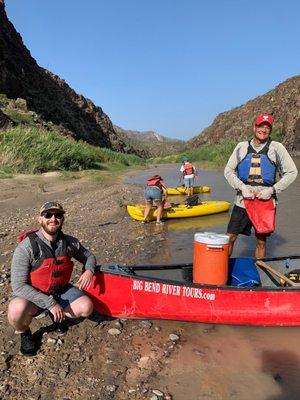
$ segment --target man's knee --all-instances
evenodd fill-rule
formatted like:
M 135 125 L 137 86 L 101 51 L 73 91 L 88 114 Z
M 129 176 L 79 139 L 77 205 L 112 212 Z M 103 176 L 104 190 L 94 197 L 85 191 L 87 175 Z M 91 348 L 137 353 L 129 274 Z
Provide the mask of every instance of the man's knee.
M 78 306 L 78 311 L 81 317 L 86 317 L 90 316 L 93 311 L 93 304 L 91 300 L 88 296 L 84 296 L 79 299 L 80 300 Z
M 8 320 L 11 321 L 15 322 L 20 320 L 28 313 L 29 315 L 30 311 L 29 303 L 27 300 L 20 298 L 16 298 L 10 301 L 8 308 Z

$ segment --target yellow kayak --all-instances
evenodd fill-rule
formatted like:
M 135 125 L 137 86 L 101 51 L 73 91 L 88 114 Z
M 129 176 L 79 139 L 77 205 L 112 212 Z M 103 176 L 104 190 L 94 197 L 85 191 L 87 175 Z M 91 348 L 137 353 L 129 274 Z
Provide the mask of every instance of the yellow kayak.
M 183 195 L 187 194 L 187 190 L 186 188 L 181 186 L 182 187 L 168 187 L 167 190 L 167 194 L 170 195 Z M 194 186 L 193 188 L 193 192 L 194 194 L 207 193 L 211 191 L 211 188 L 207 186 Z
M 230 203 L 225 201 L 207 201 L 195 206 L 189 207 L 184 204 L 174 205 L 169 209 L 163 210 L 162 217 L 163 219 L 174 218 L 182 218 L 202 216 L 224 212 L 229 210 Z M 144 205 L 127 205 L 127 210 L 130 216 L 136 220 L 140 221 L 144 219 L 143 218 L 145 207 Z M 153 208 L 150 212 L 148 219 L 152 220 L 156 219 L 156 208 Z

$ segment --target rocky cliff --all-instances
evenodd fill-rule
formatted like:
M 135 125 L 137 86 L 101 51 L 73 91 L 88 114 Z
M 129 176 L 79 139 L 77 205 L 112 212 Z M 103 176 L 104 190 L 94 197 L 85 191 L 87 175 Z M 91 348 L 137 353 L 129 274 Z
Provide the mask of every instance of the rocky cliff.
M 0 0 L 0 92 L 12 99 L 20 98 L 25 100 L 27 108 L 40 116 L 44 120 L 62 127 L 62 134 L 68 134 L 77 140 L 81 139 L 91 144 L 111 148 L 117 151 L 126 152 L 134 152 L 130 145 L 125 143 L 115 132 L 111 121 L 101 108 L 94 105 L 92 101 L 77 93 L 62 79 L 38 65 L 23 43 L 22 39 L 8 19 L 5 10 L 4 0 Z
M 300 155 L 300 76 L 296 76 L 287 80 L 265 94 L 249 101 L 245 104 L 218 115 L 210 126 L 202 131 L 199 135 L 191 139 L 187 144 L 193 147 L 199 147 L 206 143 L 217 143 L 233 139 L 237 141 L 251 136 L 252 132 L 252 125 L 255 117 L 261 113 L 273 113 L 274 119 L 274 129 L 278 129 L 282 135 L 282 142 L 293 155 Z

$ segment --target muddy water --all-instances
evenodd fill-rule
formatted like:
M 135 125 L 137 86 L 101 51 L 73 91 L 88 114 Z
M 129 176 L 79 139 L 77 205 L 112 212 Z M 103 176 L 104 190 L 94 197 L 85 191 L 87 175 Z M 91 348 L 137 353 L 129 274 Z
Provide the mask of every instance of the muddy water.
M 219 399 L 258 400 L 295 400 L 300 398 L 300 328 L 280 328 L 246 327 L 182 323 L 174 321 L 161 321 L 172 331 L 180 332 L 182 340 L 180 349 L 160 376 L 161 388 L 167 390 L 173 394 L 175 400 Z M 150 229 L 155 235 L 160 228 L 165 245 L 149 258 L 144 260 L 150 264 L 160 263 L 191 262 L 193 237 L 195 232 L 204 231 L 225 232 L 229 217 L 226 212 L 215 216 L 178 220 L 168 220 L 162 228 L 150 224 L 140 229 Z M 299 234 L 300 220 L 300 176 L 292 185 L 280 195 L 276 221 L 276 233 L 272 235 L 268 242 L 268 255 L 276 256 L 292 254 L 300 254 L 300 238 Z M 234 198 L 234 191 L 228 186 L 221 172 L 201 170 L 199 184 L 212 186 L 212 193 L 201 196 L 203 200 L 226 200 L 232 202 Z M 160 165 L 151 170 L 129 178 L 129 182 L 143 185 L 148 176 L 158 173 L 163 176 L 168 186 L 178 186 L 177 172 L 174 165 Z M 233 255 L 252 256 L 254 251 L 254 237 L 248 238 L 239 237 Z M 298 169 L 300 169 L 300 159 L 295 159 Z M 176 202 L 185 198 L 176 197 Z

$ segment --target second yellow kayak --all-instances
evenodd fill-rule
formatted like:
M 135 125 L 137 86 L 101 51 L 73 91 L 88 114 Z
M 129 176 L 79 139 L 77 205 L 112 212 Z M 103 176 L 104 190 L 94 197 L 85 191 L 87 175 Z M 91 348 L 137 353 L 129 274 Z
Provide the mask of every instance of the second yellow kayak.
M 167 194 L 170 195 L 183 195 L 187 194 L 187 190 L 186 188 L 181 186 L 182 187 L 168 187 L 167 190 Z M 211 191 L 211 188 L 207 186 L 194 186 L 193 188 L 193 192 L 194 194 L 207 193 Z
M 230 203 L 225 201 L 207 201 L 195 206 L 189 207 L 184 204 L 174 205 L 169 209 L 163 210 L 162 217 L 163 219 L 174 218 L 181 218 L 202 216 L 224 212 L 229 210 Z M 130 216 L 136 220 L 141 221 L 143 220 L 145 206 L 141 205 L 127 205 L 127 210 Z M 148 219 L 152 220 L 156 219 L 156 208 L 153 208 L 150 212 Z

